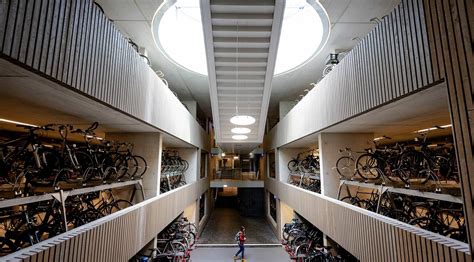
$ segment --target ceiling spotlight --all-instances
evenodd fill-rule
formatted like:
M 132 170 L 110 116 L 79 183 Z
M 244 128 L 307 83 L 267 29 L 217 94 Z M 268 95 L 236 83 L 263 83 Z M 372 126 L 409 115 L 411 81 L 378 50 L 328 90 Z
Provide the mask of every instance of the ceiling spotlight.
M 231 123 L 237 125 L 250 125 L 256 122 L 255 118 L 251 116 L 245 115 L 239 115 L 232 117 L 230 120 Z
M 244 135 L 234 135 L 233 134 L 232 139 L 237 140 L 244 140 L 248 139 L 248 136 Z
M 231 129 L 231 132 L 235 134 L 247 134 L 251 132 L 251 129 L 243 127 L 236 127 Z
M 300 94 L 299 97 L 304 97 L 304 95 L 302 94 Z
M 311 86 L 314 87 L 316 86 L 316 83 L 310 83 Z
M 304 89 L 304 92 L 307 92 L 305 93 L 309 92 L 309 89 Z
M 226 157 L 224 156 L 227 154 L 223 153 L 221 155 L 222 157 Z
M 234 159 L 237 160 L 240 158 L 238 156 L 234 156 Z

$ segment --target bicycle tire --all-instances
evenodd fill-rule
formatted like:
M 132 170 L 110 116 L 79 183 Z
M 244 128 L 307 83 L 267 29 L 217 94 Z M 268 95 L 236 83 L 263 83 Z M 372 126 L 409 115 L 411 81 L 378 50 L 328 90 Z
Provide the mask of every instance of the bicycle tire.
M 4 256 L 14 252 L 18 250 L 18 247 L 10 240 L 4 237 L 0 237 L 0 256 Z
M 299 161 L 295 160 L 297 159 L 293 159 L 288 162 L 287 166 L 289 170 L 289 171 L 294 172 L 298 171 L 299 169 Z
M 432 175 L 432 172 L 430 164 L 430 160 L 425 157 L 422 153 L 415 151 L 411 151 L 407 152 L 401 155 L 398 169 L 401 176 L 400 177 L 406 184 L 410 184 L 412 179 L 417 179 L 421 181 L 421 184 L 426 184 Z
M 379 178 L 380 178 L 380 173 L 378 169 L 377 163 L 377 159 L 370 153 L 366 153 L 359 156 L 356 162 L 356 170 L 360 177 L 366 180 L 375 180 Z
M 351 179 L 355 174 L 355 162 L 353 158 L 347 156 L 343 156 L 338 159 L 336 163 L 336 169 L 339 175 L 347 179 Z
M 141 156 L 137 155 L 134 155 L 131 157 L 135 158 L 137 165 L 137 169 L 133 177 L 133 178 L 137 179 L 135 178 L 141 179 L 145 173 L 147 171 L 148 167 L 146 160 Z

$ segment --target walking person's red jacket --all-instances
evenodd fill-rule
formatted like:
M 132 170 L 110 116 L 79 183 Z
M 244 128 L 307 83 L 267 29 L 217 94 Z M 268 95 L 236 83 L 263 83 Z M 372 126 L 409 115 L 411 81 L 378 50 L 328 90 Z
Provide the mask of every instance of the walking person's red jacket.
M 242 231 L 240 231 L 239 237 L 239 241 L 242 246 L 244 244 L 246 239 L 245 237 L 245 233 Z

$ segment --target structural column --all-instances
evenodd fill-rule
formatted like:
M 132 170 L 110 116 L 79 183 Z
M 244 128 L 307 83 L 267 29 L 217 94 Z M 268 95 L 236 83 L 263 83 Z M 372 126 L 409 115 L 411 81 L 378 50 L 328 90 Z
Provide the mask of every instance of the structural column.
M 321 133 L 318 140 L 319 144 L 320 169 L 321 187 L 321 194 L 333 198 L 337 198 L 340 181 L 339 175 L 336 169 L 336 162 L 342 155 L 339 150 L 341 149 L 350 148 L 353 153 L 362 151 L 372 146 L 373 137 L 373 133 Z
M 456 151 L 464 203 L 464 210 L 471 253 L 474 252 L 474 157 L 474 62 L 473 56 L 474 22 L 474 4 L 472 0 L 440 0 L 436 1 L 424 0 L 424 16 L 426 23 L 435 80 L 446 82 Z
M 143 187 L 146 199 L 147 199 L 160 195 L 161 160 L 162 154 L 162 134 L 155 132 L 157 133 L 107 133 L 105 137 L 109 140 L 115 140 L 132 143 L 133 145 L 133 154 L 143 156 L 147 162 L 148 168 L 142 179 L 143 181 Z

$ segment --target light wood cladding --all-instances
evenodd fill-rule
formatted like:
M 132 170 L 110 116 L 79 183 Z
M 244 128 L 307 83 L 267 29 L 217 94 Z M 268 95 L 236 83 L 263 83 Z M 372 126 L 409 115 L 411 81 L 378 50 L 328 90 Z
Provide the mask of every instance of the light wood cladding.
M 472 261 L 469 249 L 469 245 L 404 223 L 351 205 L 343 202 L 272 179 L 266 179 L 265 184 L 268 191 L 274 194 L 283 202 L 293 209 L 352 254 L 362 261 Z M 432 257 L 428 260 L 424 260 L 420 257 Z
M 474 252 L 474 212 L 473 208 L 474 190 L 474 108 L 473 104 L 474 96 L 474 59 L 473 55 L 474 43 L 474 4 L 472 0 L 424 0 L 418 4 L 423 4 L 426 11 L 427 36 L 429 40 L 429 49 L 431 54 L 434 74 L 436 80 L 443 80 L 447 82 L 450 111 L 459 170 L 463 194 L 465 218 L 466 218 L 471 251 Z
M 23 249 L 10 255 L 0 258 L 1 261 L 101 261 L 127 261 L 139 251 L 173 220 L 182 213 L 185 208 L 196 201 L 209 187 L 209 180 L 206 178 L 163 194 L 80 227 L 72 230 L 53 238 L 44 241 L 37 245 Z

